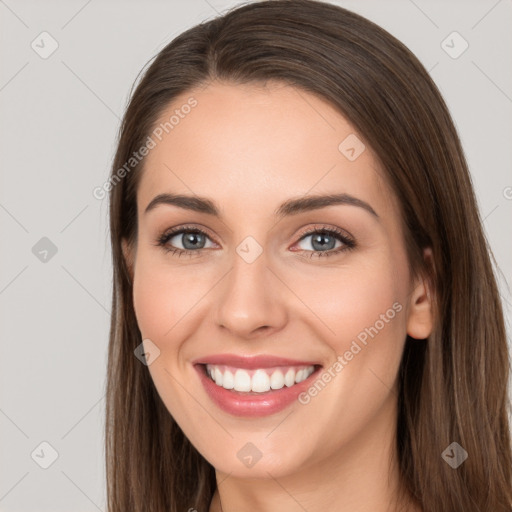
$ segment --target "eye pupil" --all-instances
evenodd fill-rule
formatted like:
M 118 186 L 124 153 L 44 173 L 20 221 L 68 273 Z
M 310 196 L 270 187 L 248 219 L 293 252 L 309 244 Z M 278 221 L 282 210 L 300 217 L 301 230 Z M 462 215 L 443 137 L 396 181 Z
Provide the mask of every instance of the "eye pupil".
M 204 247 L 204 237 L 202 234 L 198 233 L 188 233 L 183 235 L 183 246 L 187 249 L 197 249 L 198 247 L 197 243 L 198 237 L 200 240 L 202 236 L 203 238 L 203 244 L 198 244 L 200 245 L 199 249 Z M 189 243 L 193 244 L 189 247 L 188 245 Z
M 323 233 L 319 233 L 312 236 L 312 245 L 315 250 L 318 250 L 318 248 L 323 249 L 327 248 L 325 247 L 331 245 L 332 245 L 331 249 L 334 248 L 335 242 L 334 237 L 328 234 Z M 331 239 L 331 243 L 328 243 L 330 242 L 325 240 Z M 319 247 L 315 247 L 315 244 L 319 244 Z

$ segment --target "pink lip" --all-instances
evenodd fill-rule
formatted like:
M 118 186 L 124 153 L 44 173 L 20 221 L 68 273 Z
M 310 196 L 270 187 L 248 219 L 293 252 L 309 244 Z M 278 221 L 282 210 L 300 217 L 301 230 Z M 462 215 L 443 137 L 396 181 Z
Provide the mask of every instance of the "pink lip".
M 274 414 L 284 409 L 298 399 L 298 396 L 307 389 L 316 378 L 321 367 L 316 368 L 314 372 L 305 380 L 290 387 L 285 386 L 278 390 L 272 390 L 266 393 L 242 392 L 231 390 L 227 390 L 217 385 L 205 372 L 205 365 L 197 362 L 194 366 L 204 387 L 206 392 L 212 401 L 223 411 L 235 416 L 252 417 L 259 417 Z M 273 366 L 283 366 L 283 359 L 277 358 L 278 364 Z M 294 362 L 293 365 L 302 365 L 302 362 Z M 223 358 L 222 362 L 228 361 Z M 208 360 L 208 364 L 217 364 L 211 363 Z M 256 366 L 262 368 L 266 366 Z
M 303 361 L 290 359 L 269 355 L 247 356 L 240 356 L 232 354 L 217 354 L 192 361 L 193 365 L 202 364 L 222 364 L 246 369 L 269 368 L 277 366 L 306 366 L 319 365 L 320 363 L 316 361 Z

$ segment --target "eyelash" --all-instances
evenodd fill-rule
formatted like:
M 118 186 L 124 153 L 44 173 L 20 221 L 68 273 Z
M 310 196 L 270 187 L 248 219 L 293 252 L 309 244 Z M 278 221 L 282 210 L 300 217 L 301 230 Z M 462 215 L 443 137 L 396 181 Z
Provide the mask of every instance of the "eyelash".
M 353 250 L 356 246 L 355 241 L 340 230 L 332 227 L 323 226 L 319 228 L 317 227 L 302 234 L 298 241 L 299 242 L 304 238 L 313 234 L 323 234 L 336 235 L 336 238 L 345 245 L 336 249 L 332 249 L 328 251 L 308 251 L 302 250 L 302 252 L 308 252 L 312 254 L 307 258 L 320 257 L 325 257 L 334 255 L 343 252 Z M 202 234 L 210 238 L 206 232 L 196 227 L 188 226 L 182 226 L 163 233 L 156 239 L 155 245 L 162 248 L 167 253 L 171 253 L 179 257 L 183 256 L 187 256 L 191 257 L 205 249 L 192 250 L 171 248 L 166 245 L 170 239 L 176 235 L 184 233 Z

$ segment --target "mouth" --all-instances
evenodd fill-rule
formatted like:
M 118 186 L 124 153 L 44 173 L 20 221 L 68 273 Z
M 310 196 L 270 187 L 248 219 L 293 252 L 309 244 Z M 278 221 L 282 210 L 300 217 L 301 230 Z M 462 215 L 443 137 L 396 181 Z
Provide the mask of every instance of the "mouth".
M 321 370 L 323 366 L 317 362 L 307 361 L 298 361 L 270 356 L 244 357 L 224 354 L 194 361 L 193 365 L 207 394 L 211 401 L 224 411 L 234 416 L 256 417 L 274 414 L 292 405 L 305 390 L 310 386 Z
M 246 395 L 259 395 L 279 390 L 285 387 L 290 388 L 308 379 L 313 373 L 321 368 L 321 365 L 309 365 L 279 366 L 268 368 L 246 369 L 227 365 L 211 364 L 200 364 L 201 369 L 206 376 L 219 387 Z

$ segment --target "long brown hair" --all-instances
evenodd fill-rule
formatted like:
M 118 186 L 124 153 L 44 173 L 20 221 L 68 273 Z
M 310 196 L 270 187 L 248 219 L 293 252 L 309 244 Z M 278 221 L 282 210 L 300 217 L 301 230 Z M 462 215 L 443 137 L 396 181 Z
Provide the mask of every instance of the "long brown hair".
M 122 237 L 134 244 L 137 237 L 136 189 L 145 161 L 126 163 L 144 145 L 163 111 L 179 95 L 215 80 L 235 84 L 280 81 L 322 97 L 347 118 L 377 155 L 397 196 L 403 219 L 408 256 L 413 274 L 427 276 L 434 292 L 435 328 L 428 340 L 407 339 L 399 372 L 397 450 L 402 487 L 416 499 L 425 512 L 510 512 L 512 508 L 512 455 L 509 419 L 510 405 L 508 385 L 510 366 L 503 313 L 491 259 L 496 264 L 484 235 L 465 156 L 451 116 L 434 82 L 415 56 L 399 41 L 371 21 L 340 7 L 314 0 L 273 0 L 240 5 L 221 16 L 186 30 L 160 51 L 138 82 L 123 119 L 109 185 L 111 242 L 113 254 L 113 299 L 108 361 L 105 450 L 107 473 L 107 504 L 109 512 L 183 512 L 193 508 L 200 512 L 207 511 L 216 486 L 214 469 L 193 447 L 161 401 L 146 367 L 133 354 L 142 339 L 134 314 L 130 273 L 122 252 Z M 441 454 L 454 441 L 468 453 L 468 457 L 456 470 L 446 463 Z M 426 265 L 422 256 L 423 247 L 432 247 L 433 265 Z

